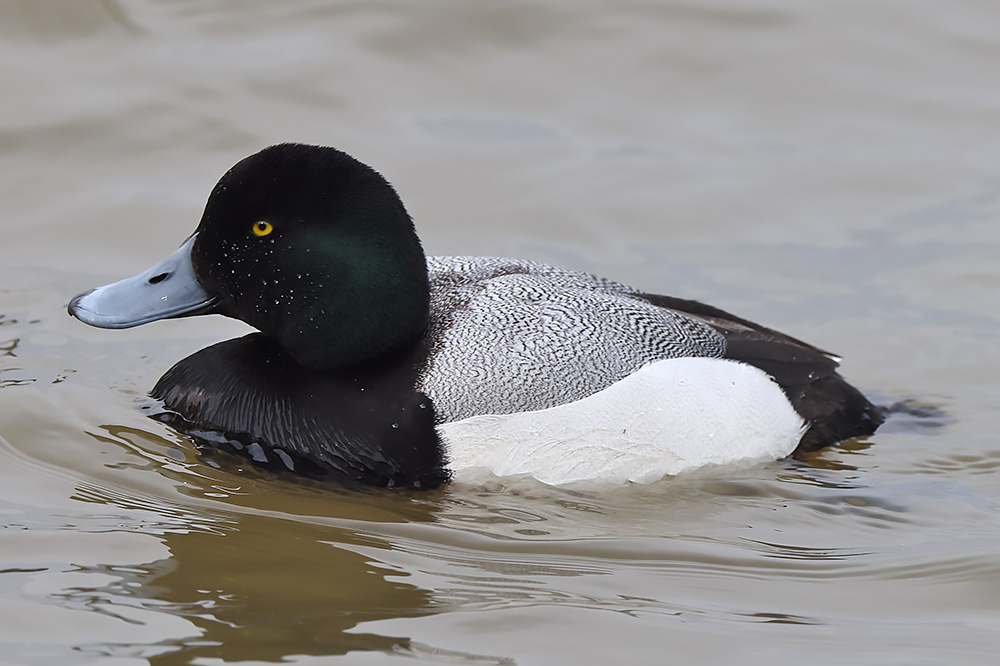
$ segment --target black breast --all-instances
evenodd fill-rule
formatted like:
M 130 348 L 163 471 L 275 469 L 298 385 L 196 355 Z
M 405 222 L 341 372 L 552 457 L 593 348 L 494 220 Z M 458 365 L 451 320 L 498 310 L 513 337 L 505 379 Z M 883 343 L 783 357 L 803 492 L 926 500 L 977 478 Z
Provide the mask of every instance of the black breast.
M 183 419 L 173 422 L 203 444 L 226 441 L 261 463 L 261 458 L 290 467 L 308 465 L 311 472 L 320 471 L 368 485 L 434 487 L 448 480 L 442 446 L 434 426 L 434 410 L 430 399 L 413 389 L 417 368 L 412 359 L 422 359 L 421 350 L 415 349 L 396 356 L 375 367 L 368 366 L 330 371 L 316 371 L 297 364 L 274 342 L 258 333 L 210 346 L 176 363 L 157 383 L 150 393 Z M 205 431 L 224 435 L 205 438 Z

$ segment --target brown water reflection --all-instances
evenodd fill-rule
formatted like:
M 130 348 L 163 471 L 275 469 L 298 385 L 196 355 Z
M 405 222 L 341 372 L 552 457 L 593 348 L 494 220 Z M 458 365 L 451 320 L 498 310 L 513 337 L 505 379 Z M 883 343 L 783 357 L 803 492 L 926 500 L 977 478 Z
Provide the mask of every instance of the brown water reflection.
M 156 646 L 93 646 L 94 652 L 126 655 L 137 651 L 158 664 L 189 664 L 195 659 L 215 658 L 227 661 L 280 661 L 291 652 L 307 655 L 335 655 L 357 650 L 407 651 L 409 638 L 352 631 L 361 623 L 388 618 L 412 617 L 438 612 L 430 591 L 405 583 L 405 574 L 383 567 L 364 553 L 371 548 L 388 548 L 387 544 L 340 529 L 245 515 L 214 532 L 167 533 L 161 538 L 170 556 L 150 563 L 83 569 L 89 573 L 107 574 L 114 582 L 102 588 L 74 590 L 65 596 L 68 603 L 90 605 L 113 613 L 116 607 L 135 604 L 189 619 L 195 631 L 181 641 L 161 641 L 162 654 L 155 656 Z

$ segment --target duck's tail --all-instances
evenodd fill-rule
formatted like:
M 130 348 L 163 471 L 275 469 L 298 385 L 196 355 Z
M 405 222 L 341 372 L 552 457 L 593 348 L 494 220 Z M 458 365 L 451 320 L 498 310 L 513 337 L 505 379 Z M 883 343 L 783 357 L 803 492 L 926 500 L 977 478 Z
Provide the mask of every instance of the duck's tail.
M 886 408 L 873 404 L 856 388 L 848 383 L 839 374 L 835 374 L 819 379 L 808 386 L 795 410 L 809 423 L 809 427 L 796 449 L 795 454 L 808 453 L 845 440 L 873 434 L 884 421 L 887 413 Z

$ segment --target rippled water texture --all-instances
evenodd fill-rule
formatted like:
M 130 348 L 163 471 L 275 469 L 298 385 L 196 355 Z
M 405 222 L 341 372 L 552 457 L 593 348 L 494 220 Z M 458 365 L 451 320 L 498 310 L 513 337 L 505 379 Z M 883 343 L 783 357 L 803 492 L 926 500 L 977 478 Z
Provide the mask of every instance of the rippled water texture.
M 254 2 L 9 0 L 0 6 L 0 202 L 0 664 L 324 664 L 343 654 L 345 663 L 596 664 L 995 664 L 1000 653 L 1000 443 L 997 438 L 1000 298 L 1000 7 L 993 1 L 693 2 Z M 194 229 L 210 187 L 233 162 L 267 144 L 291 140 L 337 145 L 383 171 L 407 202 L 430 254 L 514 255 L 589 270 L 654 291 L 704 300 L 843 354 L 845 375 L 883 403 L 912 400 L 930 416 L 895 416 L 877 435 L 798 461 L 712 470 L 646 486 L 556 489 L 525 480 L 423 493 L 349 491 L 202 460 L 187 441 L 141 414 L 134 403 L 174 361 L 212 342 L 240 334 L 246 327 L 214 316 L 114 332 L 88 328 L 66 317 L 64 305 L 79 290 L 142 270 L 172 250 Z

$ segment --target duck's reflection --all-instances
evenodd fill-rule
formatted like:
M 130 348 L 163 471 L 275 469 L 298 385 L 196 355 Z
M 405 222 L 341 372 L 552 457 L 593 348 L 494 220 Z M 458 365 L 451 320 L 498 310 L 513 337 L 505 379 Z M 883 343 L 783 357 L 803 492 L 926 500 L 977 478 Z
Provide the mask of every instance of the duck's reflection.
M 361 623 L 380 619 L 419 616 L 433 612 L 429 592 L 398 579 L 402 576 L 349 549 L 355 536 L 336 529 L 311 527 L 279 520 L 247 516 L 227 534 L 173 534 L 165 538 L 173 557 L 154 563 L 121 584 L 130 596 L 145 598 L 162 608 L 164 603 L 170 604 L 171 611 L 185 616 L 203 632 L 200 637 L 177 644 L 176 649 L 150 660 L 157 665 L 188 664 L 207 657 L 227 662 L 249 661 L 279 661 L 292 654 L 337 655 L 357 650 L 395 651 L 408 649 L 409 638 L 349 632 Z
M 88 567 L 84 570 L 112 576 L 113 581 L 100 588 L 77 589 L 70 594 L 92 608 L 115 614 L 122 607 L 136 607 L 181 617 L 197 629 L 183 638 L 169 638 L 154 646 L 130 646 L 129 654 L 139 653 L 157 665 L 188 664 L 211 658 L 225 662 L 280 661 L 291 655 L 338 655 L 353 651 L 409 652 L 409 638 L 352 631 L 363 623 L 375 620 L 423 616 L 436 612 L 430 592 L 406 581 L 407 574 L 378 562 L 377 551 L 391 546 L 377 536 L 355 530 L 350 526 L 387 522 L 422 522 L 432 520 L 435 505 L 425 493 L 329 490 L 303 479 L 292 481 L 257 470 L 247 470 L 244 476 L 202 465 L 197 470 L 161 467 L 161 473 L 176 480 L 189 498 L 163 498 L 156 511 L 164 520 L 152 520 L 141 530 L 160 540 L 171 553 L 168 558 L 127 567 Z M 149 515 L 151 504 L 149 496 L 89 485 L 76 498 Z M 138 436 L 149 442 L 153 435 L 128 428 L 133 447 Z M 123 646 L 94 646 L 98 652 L 120 654 Z M 106 427 L 105 431 L 123 439 L 122 427 Z M 220 488 L 239 488 L 237 492 L 220 493 Z

